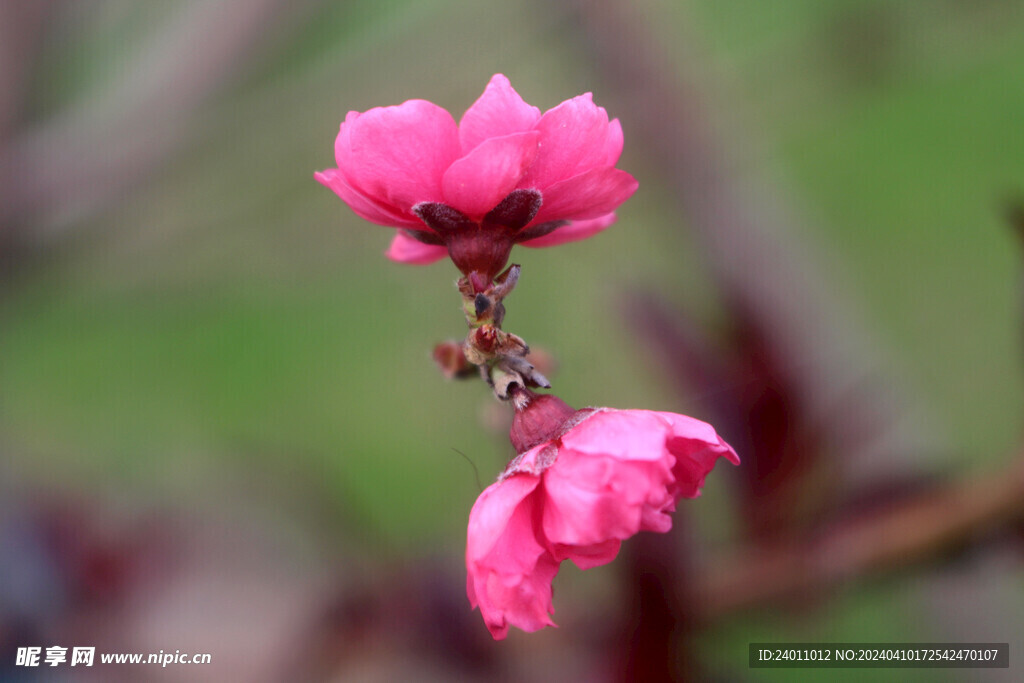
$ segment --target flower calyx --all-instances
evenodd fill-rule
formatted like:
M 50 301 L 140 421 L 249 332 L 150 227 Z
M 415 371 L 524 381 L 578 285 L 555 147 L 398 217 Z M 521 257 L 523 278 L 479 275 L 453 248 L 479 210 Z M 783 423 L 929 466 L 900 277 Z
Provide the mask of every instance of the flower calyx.
M 516 189 L 509 194 L 478 222 L 456 209 L 440 202 L 420 202 L 411 209 L 430 230 L 406 230 L 407 235 L 427 244 L 446 246 L 454 264 L 465 275 L 475 294 L 485 291 L 505 266 L 515 243 L 540 236 L 560 226 L 532 226 L 529 231 L 522 231 L 539 211 L 542 203 L 541 193 L 533 189 Z
M 546 441 L 555 441 L 565 430 L 566 426 L 579 412 L 553 394 L 537 394 L 522 386 L 516 386 L 509 389 L 510 399 L 515 409 L 512 426 L 510 430 L 510 440 L 517 453 L 521 454 Z

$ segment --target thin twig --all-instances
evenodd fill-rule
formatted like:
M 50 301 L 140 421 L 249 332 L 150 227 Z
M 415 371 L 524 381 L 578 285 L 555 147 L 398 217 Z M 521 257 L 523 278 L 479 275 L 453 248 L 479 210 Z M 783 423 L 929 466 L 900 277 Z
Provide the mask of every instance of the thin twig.
M 946 553 L 1024 519 L 1024 451 L 1004 469 L 960 481 L 940 483 L 923 492 L 910 495 L 875 512 L 832 521 L 811 537 L 775 547 L 744 550 L 708 564 L 698 576 L 695 590 L 703 619 L 715 620 L 744 609 L 760 607 L 794 598 L 827 594 L 860 581 L 877 578 L 940 558 Z

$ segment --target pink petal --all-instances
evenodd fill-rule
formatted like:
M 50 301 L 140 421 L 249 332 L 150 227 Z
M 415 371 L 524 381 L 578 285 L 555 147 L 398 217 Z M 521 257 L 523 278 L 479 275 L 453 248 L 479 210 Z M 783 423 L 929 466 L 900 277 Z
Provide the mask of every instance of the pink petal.
M 445 173 L 442 180 L 442 188 L 446 203 L 473 218 L 479 218 L 492 209 L 514 189 L 537 154 L 539 134 L 535 130 L 485 140 L 464 157 L 454 162 Z
M 597 218 L 574 221 L 541 237 L 519 243 L 524 246 L 534 248 L 549 247 L 585 239 L 602 231 L 615 222 L 617 215 L 613 212 Z
M 680 439 L 670 439 L 668 446 L 670 450 L 676 458 L 676 464 L 673 469 L 675 473 L 677 494 L 682 497 L 695 498 L 699 496 L 707 475 L 713 468 L 718 456 L 711 447 L 706 444 Z
M 664 457 L 666 438 L 671 435 L 670 428 L 657 412 L 641 410 L 616 410 L 608 409 L 596 413 L 583 421 L 562 437 L 563 447 L 585 455 L 608 456 L 624 460 L 638 460 L 655 461 Z
M 454 121 L 448 112 L 434 104 L 421 100 L 410 100 L 400 105 L 372 109 L 359 115 L 347 117 L 336 142 L 337 166 L 349 185 L 364 194 L 403 213 L 410 211 L 412 206 L 420 202 L 442 201 L 441 180 L 444 172 L 459 155 L 458 131 Z
M 603 165 L 614 166 L 618 162 L 622 152 L 624 144 L 624 138 L 620 120 L 614 119 L 609 123 L 608 134 L 604 147 L 605 156 Z
M 655 415 L 664 420 L 669 424 L 673 437 L 684 439 L 691 441 L 702 443 L 714 453 L 714 458 L 724 457 L 735 465 L 740 464 L 740 459 L 729 445 L 722 440 L 712 425 L 692 417 L 676 413 L 651 411 Z
M 479 599 L 478 605 L 487 627 L 496 641 L 506 638 L 509 626 L 515 626 L 526 632 L 533 632 L 548 626 L 557 626 L 548 616 L 554 612 L 552 604 L 552 582 L 559 569 L 559 563 L 549 554 L 542 555 L 531 573 L 520 575 L 509 575 L 494 571 L 469 575 L 467 581 L 467 591 L 472 597 L 475 592 Z
M 315 179 L 322 184 L 331 189 L 360 217 L 377 224 L 395 227 L 422 227 L 422 223 L 416 218 L 401 214 L 386 205 L 381 205 L 373 199 L 362 194 L 348 185 L 337 169 L 326 169 L 314 174 Z
M 638 183 L 632 175 L 619 169 L 607 167 L 593 169 L 557 183 L 543 191 L 543 205 L 532 223 L 537 224 L 553 220 L 597 218 L 612 211 L 633 194 L 638 187 Z
M 611 492 L 591 491 L 570 481 L 559 481 L 549 472 L 545 478 L 551 480 L 552 487 L 549 491 L 549 499 L 544 509 L 544 534 L 553 543 L 572 546 L 586 546 L 604 542 L 610 539 L 626 539 L 639 531 L 641 512 L 639 505 L 628 505 L 614 497 Z
M 666 444 L 676 461 L 673 470 L 676 481 L 677 495 L 689 498 L 698 497 L 707 475 L 713 469 L 719 457 L 723 457 L 732 463 L 737 465 L 741 462 L 733 449 L 717 434 L 711 425 L 687 416 L 670 413 L 656 413 L 669 423 L 672 433 Z
M 657 447 L 658 459 L 623 459 L 606 455 L 581 455 L 563 446 L 554 465 L 545 472 L 543 483 L 546 494 L 543 521 L 544 535 L 550 543 L 576 546 L 589 546 L 615 539 L 624 540 L 641 531 L 647 507 L 659 513 L 675 501 L 669 489 L 673 482 L 672 464 L 674 460 L 665 449 L 663 441 Z M 666 522 L 671 528 L 671 521 L 666 517 Z M 664 435 L 664 426 L 658 430 Z
M 488 138 L 498 137 L 531 130 L 540 118 L 540 110 L 527 104 L 512 87 L 508 79 L 503 74 L 494 74 L 480 98 L 466 111 L 459 123 L 459 136 L 463 154 L 468 153 Z
M 586 546 L 558 545 L 554 546 L 554 554 L 557 561 L 571 560 L 579 569 L 584 570 L 607 564 L 614 560 L 618 553 L 621 546 L 621 539 L 612 539 L 597 544 Z
M 351 133 L 354 125 L 361 115 L 358 111 L 349 111 L 346 115 L 345 119 L 340 126 L 340 129 L 335 141 L 335 151 L 336 163 L 341 159 L 348 159 L 352 156 L 351 145 Z
M 641 511 L 640 531 L 650 531 L 658 533 L 666 533 L 672 529 L 672 519 L 668 513 L 675 511 L 675 493 L 677 489 L 673 486 L 669 486 L 666 490 L 668 498 L 667 502 L 661 506 L 644 506 Z
M 424 265 L 432 263 L 444 258 L 449 254 L 444 246 L 426 244 L 409 236 L 402 232 L 398 232 L 385 253 L 386 257 L 395 262 L 417 265 Z
M 525 188 L 533 187 L 544 191 L 552 185 L 595 168 L 610 166 L 608 159 L 616 144 L 616 136 L 621 137 L 621 126 L 611 127 L 606 110 L 593 104 L 591 94 L 587 93 L 566 101 L 544 113 L 535 127 L 541 134 L 541 152 L 521 184 Z
M 535 490 L 540 482 L 540 477 L 526 474 L 518 474 L 489 486 L 478 498 L 471 511 L 467 532 L 467 564 L 483 561 L 496 548 L 499 553 L 513 552 L 509 558 L 540 553 L 543 549 L 537 541 L 528 519 L 519 518 L 514 525 L 512 520 L 521 503 Z M 516 561 L 507 566 L 510 571 L 523 571 L 532 566 L 533 558 L 522 561 Z M 509 542 L 502 546 L 498 541 L 507 533 Z
M 467 534 L 466 564 L 467 568 L 467 594 L 471 604 L 479 608 L 487 626 L 496 640 L 504 638 L 510 624 L 527 631 L 534 631 L 553 624 L 549 615 L 554 611 L 551 602 L 551 582 L 558 570 L 558 564 L 538 535 L 535 520 L 535 510 L 540 498 L 535 494 L 540 478 L 527 474 L 516 474 L 492 485 L 481 494 L 471 511 Z

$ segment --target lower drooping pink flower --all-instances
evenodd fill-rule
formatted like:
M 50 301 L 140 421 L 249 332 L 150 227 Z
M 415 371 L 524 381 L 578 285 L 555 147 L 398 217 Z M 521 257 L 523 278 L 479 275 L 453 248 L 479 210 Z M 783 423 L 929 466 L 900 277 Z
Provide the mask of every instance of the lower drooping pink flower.
M 668 532 L 672 526 L 670 514 L 680 497 L 695 498 L 719 456 L 737 465 L 740 459 L 709 424 L 683 415 L 664 412 L 591 408 L 574 411 L 554 396 L 540 396 L 548 415 L 560 413 L 557 430 L 537 428 L 537 423 L 513 426 L 513 441 L 520 452 L 497 481 L 481 494 L 470 513 L 467 537 L 467 592 L 472 607 L 478 606 L 494 639 L 504 639 L 511 624 L 529 633 L 553 624 L 549 615 L 553 613 L 551 583 L 562 561 L 569 559 L 583 570 L 612 562 L 622 541 L 642 531 Z

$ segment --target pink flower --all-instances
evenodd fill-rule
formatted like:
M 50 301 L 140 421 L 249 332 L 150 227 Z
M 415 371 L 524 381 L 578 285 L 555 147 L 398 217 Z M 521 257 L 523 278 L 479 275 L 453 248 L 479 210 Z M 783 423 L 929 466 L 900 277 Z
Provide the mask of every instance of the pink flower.
M 562 561 L 570 559 L 582 570 L 609 563 L 617 555 L 621 542 L 641 531 L 668 532 L 672 526 L 670 515 L 680 497 L 698 497 L 705 478 L 720 456 L 737 465 L 740 459 L 708 424 L 683 415 L 663 412 L 593 408 L 574 411 L 552 395 L 532 397 L 540 417 L 521 419 L 533 405 L 518 413 L 511 438 L 521 454 L 513 460 L 498 481 L 481 493 L 470 514 L 467 538 L 467 591 L 471 606 L 478 606 L 494 639 L 504 639 L 510 624 L 529 632 L 554 624 L 549 615 L 553 613 L 551 583 Z
M 336 192 L 356 214 L 373 223 L 405 229 L 395 237 L 387 256 L 404 263 L 431 263 L 449 254 L 463 273 L 477 272 L 492 279 L 506 263 L 512 245 L 547 246 L 583 239 L 601 231 L 615 220 L 613 211 L 634 192 L 638 184 L 630 174 L 615 168 L 623 147 L 623 134 L 618 120 L 609 120 L 605 110 L 593 104 L 590 93 L 570 99 L 543 114 L 523 101 L 503 74 L 493 76 L 481 97 L 465 113 L 457 126 L 449 112 L 425 100 L 408 100 L 404 104 L 348 113 L 335 142 L 337 167 L 315 174 L 317 180 Z

